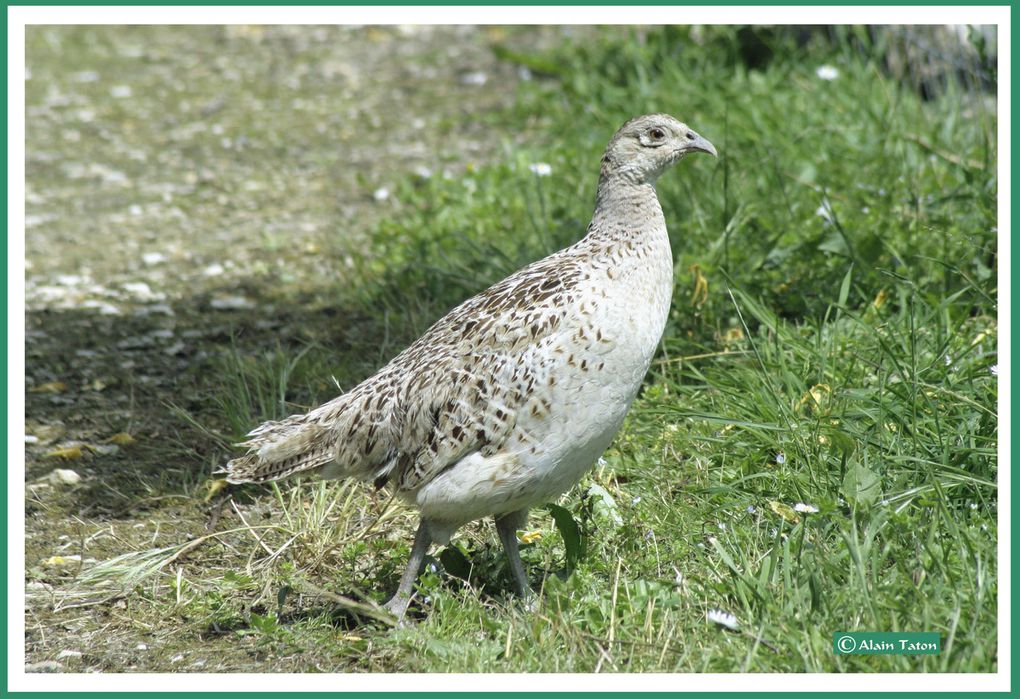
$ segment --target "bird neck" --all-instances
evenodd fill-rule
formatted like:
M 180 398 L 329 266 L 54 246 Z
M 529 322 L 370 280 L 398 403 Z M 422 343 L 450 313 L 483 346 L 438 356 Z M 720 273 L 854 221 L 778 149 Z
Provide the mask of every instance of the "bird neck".
M 656 229 L 665 230 L 665 220 L 657 196 L 654 182 L 638 182 L 629 177 L 629 173 L 609 173 L 603 172 L 598 184 L 595 207 L 589 233 L 617 237 L 631 237 L 643 230 Z

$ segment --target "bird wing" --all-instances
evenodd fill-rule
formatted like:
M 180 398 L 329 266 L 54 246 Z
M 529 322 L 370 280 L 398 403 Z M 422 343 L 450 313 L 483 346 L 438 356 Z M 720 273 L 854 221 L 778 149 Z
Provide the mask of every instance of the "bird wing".
M 529 406 L 531 389 L 543 378 L 535 354 L 561 332 L 564 307 L 568 307 L 581 274 L 569 248 L 530 265 L 456 307 L 382 369 L 345 394 L 305 414 L 267 423 L 252 431 L 241 445 L 249 452 L 227 464 L 227 479 L 232 482 L 266 482 L 305 472 L 319 472 L 327 478 L 351 477 L 375 483 L 378 487 L 391 482 L 400 490 L 415 490 L 474 451 L 496 453 L 516 426 L 518 413 Z
M 337 421 L 333 435 L 337 449 L 334 475 L 356 477 L 382 485 L 390 482 L 399 490 L 416 490 L 472 452 L 496 453 L 514 430 L 519 412 L 530 407 L 532 389 L 543 377 L 543 369 L 534 357 L 561 332 L 564 308 L 568 305 L 579 276 L 568 249 L 530 265 L 455 308 L 377 374 L 352 391 L 353 397 L 345 412 L 354 416 Z

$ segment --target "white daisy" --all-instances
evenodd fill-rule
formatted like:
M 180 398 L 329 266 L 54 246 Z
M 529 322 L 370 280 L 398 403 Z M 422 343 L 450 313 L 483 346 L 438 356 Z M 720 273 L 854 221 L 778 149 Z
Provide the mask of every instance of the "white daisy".
M 816 70 L 816 76 L 820 79 L 827 81 L 831 81 L 837 79 L 839 76 L 839 70 L 833 66 L 827 64 L 818 67 Z
M 734 615 L 718 609 L 712 609 L 707 612 L 707 617 L 708 621 L 732 630 L 739 630 L 739 623 Z

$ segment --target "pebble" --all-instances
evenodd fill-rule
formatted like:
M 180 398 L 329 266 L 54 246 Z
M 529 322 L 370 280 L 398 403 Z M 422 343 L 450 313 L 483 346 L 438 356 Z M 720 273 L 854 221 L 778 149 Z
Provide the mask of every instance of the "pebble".
M 246 310 L 254 308 L 256 304 L 251 300 L 244 296 L 224 296 L 215 298 L 210 301 L 210 306 L 215 309 L 220 310 Z
M 143 282 L 128 282 L 121 285 L 123 290 L 137 299 L 143 301 L 161 301 L 165 299 L 165 295 L 160 293 L 155 293 L 147 283 Z
M 74 485 L 80 483 L 82 478 L 78 473 L 70 469 L 57 469 L 50 473 L 49 478 L 50 483 L 54 485 Z
M 460 84 L 472 86 L 483 86 L 488 82 L 488 77 L 486 73 L 482 71 L 473 71 L 463 74 L 460 78 Z
M 150 266 L 163 263 L 167 261 L 167 257 L 163 254 L 159 252 L 147 252 L 142 255 L 142 259 L 145 264 Z

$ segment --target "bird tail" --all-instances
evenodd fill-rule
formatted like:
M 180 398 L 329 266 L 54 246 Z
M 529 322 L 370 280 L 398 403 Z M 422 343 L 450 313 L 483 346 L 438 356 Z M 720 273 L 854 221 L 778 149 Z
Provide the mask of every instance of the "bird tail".
M 246 440 L 235 446 L 247 447 L 247 453 L 228 462 L 219 473 L 225 473 L 228 483 L 262 483 L 284 479 L 299 474 L 317 472 L 336 459 L 336 446 L 332 431 L 322 419 L 324 412 L 323 408 L 331 408 L 330 412 L 335 412 L 338 406 L 327 404 L 307 414 L 293 415 L 282 420 L 266 422 L 249 433 Z

